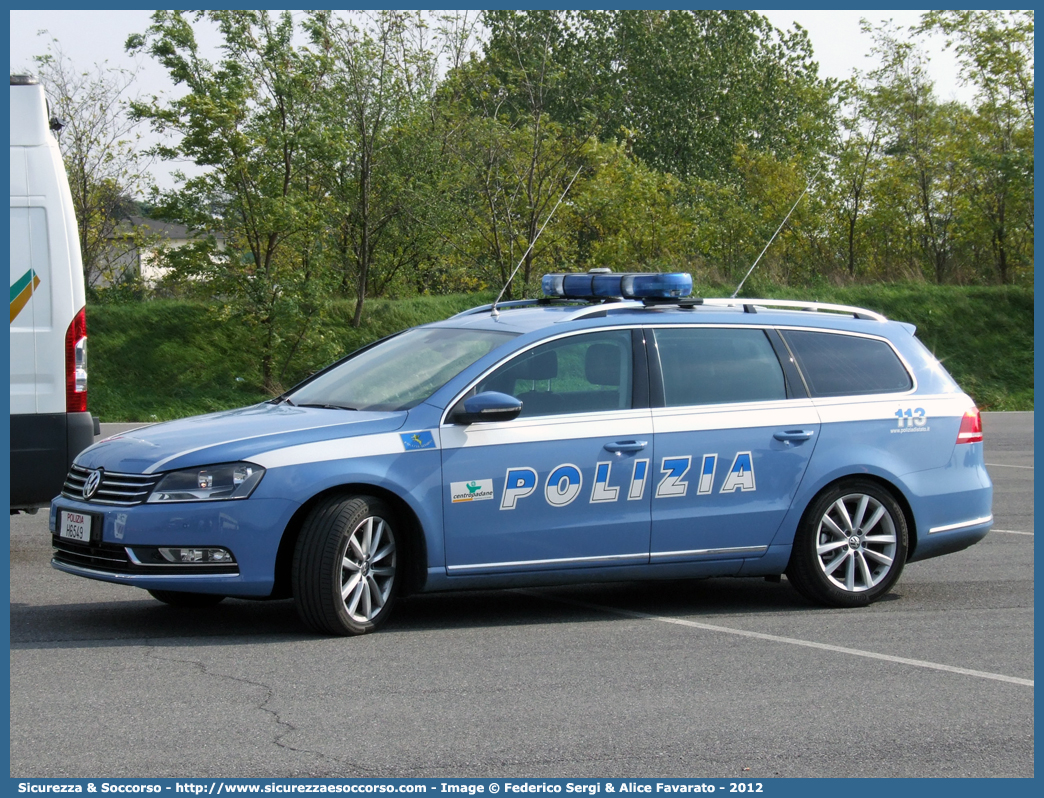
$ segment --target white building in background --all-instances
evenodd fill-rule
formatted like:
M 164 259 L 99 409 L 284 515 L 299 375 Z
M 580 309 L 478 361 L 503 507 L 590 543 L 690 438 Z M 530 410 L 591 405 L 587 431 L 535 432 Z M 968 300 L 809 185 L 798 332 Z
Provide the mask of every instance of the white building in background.
M 184 225 L 138 216 L 127 216 L 109 236 L 112 258 L 110 270 L 112 279 L 103 278 L 94 286 L 103 287 L 130 278 L 139 277 L 147 287 L 152 288 L 172 270 L 164 261 L 164 252 L 181 248 L 204 239 L 207 234 L 191 230 Z M 218 233 L 215 237 L 219 249 L 223 249 L 224 237 Z

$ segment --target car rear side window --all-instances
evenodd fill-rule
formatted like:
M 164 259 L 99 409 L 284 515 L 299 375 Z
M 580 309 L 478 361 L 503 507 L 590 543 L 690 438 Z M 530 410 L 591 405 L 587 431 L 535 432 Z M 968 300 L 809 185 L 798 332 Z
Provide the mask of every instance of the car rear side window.
M 734 328 L 654 328 L 654 335 L 659 356 L 666 407 L 779 400 L 787 398 L 784 373 L 766 334 L 760 329 Z
M 786 330 L 783 335 L 805 377 L 812 397 L 825 397 L 903 392 L 913 388 L 911 377 L 891 346 L 883 340 L 834 333 Z

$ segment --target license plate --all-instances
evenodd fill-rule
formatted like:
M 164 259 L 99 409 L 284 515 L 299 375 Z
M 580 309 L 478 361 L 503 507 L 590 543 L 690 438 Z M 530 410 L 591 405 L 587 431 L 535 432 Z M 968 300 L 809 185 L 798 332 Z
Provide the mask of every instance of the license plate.
M 87 514 L 71 511 L 62 511 L 59 515 L 59 537 L 84 543 L 89 543 L 91 539 L 92 517 Z

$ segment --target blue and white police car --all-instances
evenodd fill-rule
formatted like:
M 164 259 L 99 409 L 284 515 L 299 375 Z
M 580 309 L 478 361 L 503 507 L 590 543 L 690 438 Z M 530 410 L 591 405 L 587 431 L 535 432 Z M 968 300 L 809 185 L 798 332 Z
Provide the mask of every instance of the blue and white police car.
M 862 308 L 777 300 L 692 298 L 689 274 L 546 274 L 543 298 L 478 308 L 383 339 L 335 363 L 277 399 L 250 407 L 149 426 L 103 440 L 80 454 L 50 512 L 54 568 L 80 576 L 141 587 L 168 604 L 201 606 L 233 597 L 294 599 L 305 625 L 338 636 L 371 631 L 388 618 L 397 597 L 408 593 L 577 582 L 719 576 L 786 577 L 800 593 L 814 601 L 840 607 L 863 606 L 890 591 L 906 563 L 964 549 L 984 537 L 991 525 L 992 486 L 984 464 L 980 416 L 970 400 L 907 325 Z

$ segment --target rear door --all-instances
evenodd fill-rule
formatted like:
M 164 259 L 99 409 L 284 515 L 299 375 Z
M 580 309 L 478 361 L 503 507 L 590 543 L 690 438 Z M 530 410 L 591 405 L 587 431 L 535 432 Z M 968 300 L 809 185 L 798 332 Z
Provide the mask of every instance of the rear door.
M 775 331 L 748 327 L 666 326 L 649 329 L 650 357 L 654 386 L 655 461 L 651 487 L 653 492 L 651 561 L 658 562 L 736 559 L 763 555 L 795 496 L 820 432 L 819 417 L 791 364 L 781 365 L 782 343 Z

